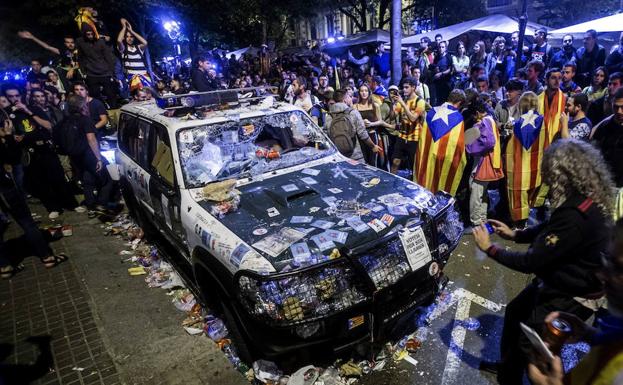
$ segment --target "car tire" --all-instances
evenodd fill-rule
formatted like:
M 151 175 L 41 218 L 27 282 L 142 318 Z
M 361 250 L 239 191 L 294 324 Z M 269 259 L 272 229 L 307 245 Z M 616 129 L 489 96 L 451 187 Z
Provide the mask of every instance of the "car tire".
M 196 283 L 200 291 L 201 299 L 202 303 L 206 306 L 224 321 L 229 331 L 229 337 L 233 342 L 239 357 L 245 364 L 250 365 L 253 361 L 253 355 L 249 346 L 248 340 L 244 337 L 234 312 L 231 308 L 229 297 L 224 293 L 222 288 L 218 284 L 214 283 L 212 276 L 205 267 L 196 267 L 195 274 Z
M 230 311 L 229 305 L 222 303 L 222 313 L 226 326 L 228 327 L 230 340 L 232 340 L 239 358 L 247 365 L 251 365 L 253 362 L 253 355 L 246 340 L 243 336 L 237 322 L 236 317 L 235 318 L 231 309 Z

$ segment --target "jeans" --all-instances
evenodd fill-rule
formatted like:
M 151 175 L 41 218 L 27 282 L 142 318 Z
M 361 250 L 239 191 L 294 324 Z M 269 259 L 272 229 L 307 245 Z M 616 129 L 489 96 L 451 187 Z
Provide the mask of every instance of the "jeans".
M 48 212 L 59 212 L 65 209 L 73 210 L 78 204 L 72 192 L 71 187 L 66 178 L 64 170 L 56 153 L 50 148 L 45 145 L 36 147 L 31 153 L 31 162 L 27 169 L 27 183 L 33 195 L 40 199 Z
M 470 196 L 469 200 L 470 220 L 472 226 L 477 226 L 487 221 L 488 199 L 487 187 L 489 182 L 478 181 L 473 179 L 470 182 Z
M 88 75 L 86 79 L 86 84 L 89 90 L 89 94 L 93 97 L 104 101 L 102 98 L 102 92 L 99 87 L 101 87 L 106 98 L 105 102 L 106 102 L 111 109 L 116 108 L 117 102 L 117 95 L 118 85 L 112 76 L 96 76 Z
M 92 151 L 88 150 L 81 155 L 76 156 L 72 156 L 72 162 L 78 173 L 82 182 L 87 209 L 94 209 L 96 205 L 106 206 L 112 199 L 113 182 L 106 168 L 107 161 L 102 157 L 103 164 L 100 171 L 96 171 L 97 160 Z M 95 193 L 97 190 L 97 196 Z
M 30 211 L 22 192 L 14 186 L 0 187 L 0 207 L 4 213 L 10 215 L 22 229 L 29 246 L 37 257 L 44 258 L 52 254 L 51 249 L 33 219 Z M 10 257 L 7 253 L 3 235 L 4 231 L 0 231 L 0 266 L 4 267 L 9 265 L 11 261 Z

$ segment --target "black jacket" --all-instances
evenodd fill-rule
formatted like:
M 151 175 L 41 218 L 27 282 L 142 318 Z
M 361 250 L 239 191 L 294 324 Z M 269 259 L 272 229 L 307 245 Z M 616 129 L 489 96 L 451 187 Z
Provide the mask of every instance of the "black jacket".
M 602 212 L 590 198 L 577 195 L 569 199 L 553 212 L 549 221 L 522 231 L 518 231 L 515 241 L 519 243 L 532 243 L 526 252 L 519 252 L 507 250 L 494 245 L 487 251 L 488 255 L 503 265 L 519 272 L 536 275 L 548 287 L 573 297 L 589 296 L 603 291 L 602 284 L 595 274 L 601 267 L 601 255 L 607 251 L 611 238 L 612 230 Z
M 89 41 L 81 37 L 76 40 L 76 45 L 78 52 L 78 59 L 82 70 L 84 70 L 87 76 L 106 77 L 112 77 L 114 74 L 114 70 L 115 60 L 111 49 L 106 43 L 104 39 Z
M 200 92 L 211 91 L 217 90 L 218 86 L 215 80 L 211 78 L 204 72 L 198 69 L 193 69 L 191 77 L 192 83 L 192 89 Z

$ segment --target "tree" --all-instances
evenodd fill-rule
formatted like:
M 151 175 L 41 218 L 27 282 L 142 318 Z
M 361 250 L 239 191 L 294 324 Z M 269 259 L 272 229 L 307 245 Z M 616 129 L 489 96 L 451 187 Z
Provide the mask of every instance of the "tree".
M 537 20 L 537 21 L 550 27 L 562 27 L 571 24 L 576 24 L 593 19 L 610 15 L 615 13 L 619 10 L 620 0 L 594 0 L 590 2 L 591 11 L 586 13 L 586 6 L 587 4 L 585 0 L 541 0 L 539 6 L 533 7 L 538 11 L 543 13 Z

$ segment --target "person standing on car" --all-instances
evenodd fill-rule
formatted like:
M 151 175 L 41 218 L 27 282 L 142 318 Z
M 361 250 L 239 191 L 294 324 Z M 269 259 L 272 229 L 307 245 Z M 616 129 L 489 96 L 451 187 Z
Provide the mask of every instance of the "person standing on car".
M 574 139 L 562 139 L 553 143 L 544 153 L 542 165 L 543 182 L 550 186 L 549 197 L 553 210 L 551 218 L 538 225 L 522 230 L 511 230 L 507 225 L 495 220 L 488 220 L 495 232 L 502 237 L 520 243 L 531 243 L 527 251 L 512 251 L 491 243 L 485 223 L 473 231 L 477 246 L 491 258 L 510 269 L 526 274 L 535 274 L 536 278 L 516 297 L 506 307 L 501 343 L 501 361 L 499 365 L 481 362 L 481 369 L 497 370 L 499 384 L 520 385 L 527 365 L 527 355 L 533 346 L 520 330 L 520 322 L 536 330 L 542 330 L 545 318 L 553 309 L 573 314 L 586 321 L 601 305 L 600 300 L 603 296 L 603 284 L 596 274 L 601 268 L 601 256 L 608 251 L 612 232 L 613 195 L 614 185 L 603 158 L 597 149 L 585 142 Z
M 94 217 L 96 214 L 95 210 L 103 210 L 114 206 L 112 189 L 113 183 L 106 168 L 106 159 L 101 155 L 96 135 L 96 131 L 89 114 L 87 100 L 79 95 L 71 95 L 68 100 L 68 108 L 69 116 L 63 123 L 55 135 L 55 140 L 61 151 L 70 157 L 72 163 L 81 179 L 84 191 L 86 205 L 88 210 L 89 217 Z

